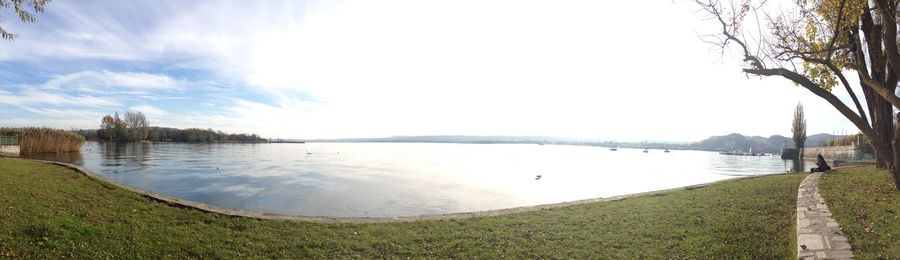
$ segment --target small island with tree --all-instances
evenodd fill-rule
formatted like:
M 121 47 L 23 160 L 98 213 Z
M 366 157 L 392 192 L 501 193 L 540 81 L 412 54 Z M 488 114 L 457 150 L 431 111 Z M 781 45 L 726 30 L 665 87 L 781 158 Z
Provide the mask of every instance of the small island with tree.
M 75 130 L 75 132 L 85 137 L 86 140 L 93 141 L 108 141 L 131 142 L 147 141 L 160 142 L 180 142 L 203 143 L 226 143 L 267 142 L 267 140 L 256 134 L 248 134 L 244 133 L 236 134 L 231 134 L 211 129 L 190 128 L 182 129 L 163 127 L 150 126 L 146 116 L 141 112 L 125 112 L 124 117 L 120 117 L 117 111 L 112 115 L 106 115 L 101 120 L 100 129 Z

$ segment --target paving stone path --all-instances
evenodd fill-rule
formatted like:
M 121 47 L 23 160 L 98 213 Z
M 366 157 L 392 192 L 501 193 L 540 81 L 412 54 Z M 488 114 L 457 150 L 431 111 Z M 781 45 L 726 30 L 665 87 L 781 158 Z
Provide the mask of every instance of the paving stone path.
M 853 255 L 851 247 L 840 226 L 834 219 L 824 200 L 818 192 L 818 180 L 822 173 L 812 173 L 802 181 L 798 190 L 797 205 L 797 229 L 798 259 L 852 259 Z

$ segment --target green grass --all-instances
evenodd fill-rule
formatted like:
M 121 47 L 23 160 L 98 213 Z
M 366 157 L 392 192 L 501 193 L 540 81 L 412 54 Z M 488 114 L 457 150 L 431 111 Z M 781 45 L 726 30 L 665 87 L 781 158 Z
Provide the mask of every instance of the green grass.
M 0 257 L 29 258 L 56 258 L 63 256 L 85 258 L 238 257 L 387 258 L 671 258 L 711 259 L 724 258 L 782 259 L 795 257 L 793 224 L 797 187 L 805 174 L 776 175 L 720 183 L 706 187 L 631 198 L 617 201 L 601 202 L 492 217 L 379 224 L 337 224 L 260 220 L 226 216 L 167 205 L 89 178 L 68 169 L 31 161 L 0 157 Z
M 820 192 L 825 199 L 835 218 L 841 226 L 853 247 L 854 255 L 860 259 L 891 258 L 900 257 L 900 194 L 895 189 L 891 178 L 888 172 L 870 167 L 841 169 L 824 174 L 820 182 Z

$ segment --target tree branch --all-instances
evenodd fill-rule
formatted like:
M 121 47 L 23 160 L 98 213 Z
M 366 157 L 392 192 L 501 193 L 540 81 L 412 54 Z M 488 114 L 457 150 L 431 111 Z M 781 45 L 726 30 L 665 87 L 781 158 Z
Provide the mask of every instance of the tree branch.
M 892 8 L 886 0 L 873 0 L 880 13 L 882 19 L 883 29 L 883 35 L 882 39 L 887 58 L 890 64 L 890 66 L 896 75 L 900 75 L 900 52 L 898 52 L 898 47 L 896 38 L 897 36 L 897 22 Z M 892 102 L 896 106 L 898 105 Z
M 832 34 L 832 36 L 827 45 L 827 49 L 831 49 L 834 45 L 837 39 L 840 34 L 841 26 L 843 19 L 844 9 L 846 1 L 842 0 L 837 11 L 836 25 Z M 825 59 L 830 60 L 833 52 L 829 51 L 828 52 Z
M 876 136 L 874 131 L 863 118 L 859 116 L 842 102 L 832 93 L 821 88 L 806 77 L 798 73 L 783 68 L 762 69 L 744 69 L 743 72 L 763 76 L 781 76 L 790 80 L 809 90 L 814 94 L 824 99 L 833 106 L 863 132 L 867 136 Z
M 860 103 L 858 98 L 855 93 L 852 89 L 849 82 L 839 69 L 830 61 L 802 55 L 794 55 L 789 58 L 797 58 L 807 62 L 819 64 L 826 66 L 830 70 L 837 76 L 846 90 L 850 96 L 856 107 L 860 116 L 864 120 L 862 121 L 868 122 L 868 119 Z
M 864 111 L 858 98 L 855 93 L 852 89 L 847 79 L 837 67 L 833 63 L 829 62 L 825 64 L 839 79 L 844 86 L 849 95 L 854 103 L 863 121 L 868 122 L 868 119 Z
M 873 79 L 864 73 L 857 70 L 862 84 L 869 86 L 871 88 L 877 93 L 884 98 L 895 107 L 900 107 L 900 97 L 896 96 L 893 90 Z
M 706 3 L 696 0 L 696 3 L 706 10 L 706 11 L 715 16 L 715 17 L 722 27 L 722 35 L 726 37 L 720 45 L 724 48 L 727 44 L 729 40 L 738 44 L 743 52 L 744 56 L 744 61 L 751 63 L 751 66 L 757 68 L 763 68 L 764 64 L 760 59 L 753 55 L 745 43 L 733 34 L 729 32 L 730 26 L 734 26 L 734 24 L 729 25 L 724 19 L 723 21 L 722 13 L 718 6 L 717 2 L 710 0 Z

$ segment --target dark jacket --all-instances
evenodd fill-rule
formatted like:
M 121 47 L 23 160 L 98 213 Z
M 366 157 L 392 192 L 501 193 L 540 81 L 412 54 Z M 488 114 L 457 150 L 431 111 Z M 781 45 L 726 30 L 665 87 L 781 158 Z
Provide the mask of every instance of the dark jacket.
M 831 168 L 824 159 L 825 158 L 819 158 L 816 163 L 818 167 L 818 169 L 823 171 L 830 170 Z

